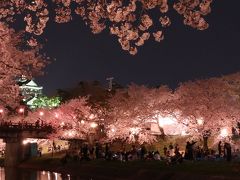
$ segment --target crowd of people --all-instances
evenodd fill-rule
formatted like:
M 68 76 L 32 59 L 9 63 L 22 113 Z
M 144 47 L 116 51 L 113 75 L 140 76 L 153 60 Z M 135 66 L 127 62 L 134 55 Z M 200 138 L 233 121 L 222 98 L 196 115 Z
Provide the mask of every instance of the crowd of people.
M 174 149 L 172 144 L 169 145 L 170 157 L 181 156 L 183 159 L 188 160 L 194 161 L 194 160 L 198 161 L 203 160 L 224 160 L 231 161 L 233 158 L 236 159 L 240 160 L 240 153 L 239 149 L 236 149 L 232 155 L 232 148 L 230 143 L 226 142 L 222 143 L 224 142 L 219 141 L 218 146 L 217 145 L 218 153 L 216 150 L 207 148 L 204 148 L 198 145 L 195 144 L 198 142 L 194 141 L 190 142 L 188 140 L 187 144 L 186 142 L 185 151 L 180 154 L 179 153 L 179 148 L 177 144 L 176 144 Z M 164 155 L 167 150 L 166 146 L 165 148 L 164 146 Z
M 173 145 L 171 142 L 168 146 L 163 146 L 163 154 L 158 151 L 148 151 L 144 144 L 137 148 L 134 144 L 129 151 L 124 150 L 116 152 L 110 150 L 110 146 L 108 143 L 104 145 L 97 143 L 93 146 L 91 146 L 86 143 L 82 145 L 80 149 L 72 151 L 68 151 L 62 161 L 64 165 L 70 159 L 82 161 L 83 160 L 88 160 L 86 161 L 97 159 L 114 160 L 118 160 L 122 162 L 137 160 L 157 160 L 164 161 L 168 164 L 172 164 L 181 163 L 185 160 L 193 161 L 208 160 L 222 160 L 226 159 L 228 161 L 232 160 L 233 156 L 230 144 L 226 142 L 224 144 L 220 141 L 218 145 L 218 154 L 215 150 L 209 149 L 204 149 L 196 144 L 198 143 L 194 141 L 190 142 L 188 141 L 185 146 L 185 150 L 181 151 L 178 144 Z M 240 158 L 239 150 L 237 150 L 238 154 L 238 158 Z
M 110 147 L 108 143 L 104 145 L 97 143 L 96 142 L 95 146 L 90 146 L 87 144 L 83 144 L 81 147 L 79 151 L 68 151 L 65 156 L 62 160 L 63 163 L 65 163 L 70 159 L 78 160 L 82 161 L 83 160 L 87 160 L 87 161 L 96 159 L 113 160 L 118 160 L 122 162 L 136 160 L 161 160 L 162 156 L 161 158 L 159 151 L 147 151 L 146 147 L 142 145 L 139 149 L 137 147 L 133 145 L 131 149 L 132 150 L 126 151 L 125 150 L 116 152 L 110 150 Z

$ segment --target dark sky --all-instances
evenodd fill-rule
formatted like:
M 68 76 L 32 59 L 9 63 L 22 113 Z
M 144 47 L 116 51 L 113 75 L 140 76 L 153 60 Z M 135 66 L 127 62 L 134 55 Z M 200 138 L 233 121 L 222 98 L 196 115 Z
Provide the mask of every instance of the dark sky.
M 129 55 L 127 52 L 122 50 L 115 37 L 106 32 L 94 36 L 81 20 L 75 20 L 70 23 L 64 24 L 49 23 L 44 36 L 48 41 L 45 45 L 45 50 L 48 56 L 57 59 L 46 68 L 46 75 L 37 79 L 37 82 L 44 87 L 45 93 L 49 95 L 54 93 L 57 88 L 61 88 L 74 87 L 79 81 L 92 80 L 97 80 L 107 84 L 106 77 L 114 76 L 116 81 L 123 85 L 126 85 L 132 82 L 139 84 L 143 84 L 152 86 L 164 84 L 174 87 L 180 82 L 193 79 L 204 78 L 232 73 L 240 71 L 240 14 L 239 10 L 240 4 L 240 0 L 215 0 L 212 6 L 212 12 L 207 19 L 210 24 L 209 30 L 203 31 L 198 31 L 183 25 L 182 21 L 182 17 L 172 10 L 171 14 L 172 24 L 165 33 L 165 40 L 160 43 L 151 40 L 146 42 L 144 46 L 140 48 L 138 54 L 134 56 Z

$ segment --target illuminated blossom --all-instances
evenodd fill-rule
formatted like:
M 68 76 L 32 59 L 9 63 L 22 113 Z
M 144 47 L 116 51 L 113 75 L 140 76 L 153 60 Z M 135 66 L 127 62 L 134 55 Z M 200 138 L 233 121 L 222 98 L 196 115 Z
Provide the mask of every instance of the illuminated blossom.
M 141 38 L 142 34 L 147 33 L 152 35 L 153 31 L 162 31 L 163 28 L 167 28 L 171 24 L 171 20 L 166 14 L 170 8 L 170 4 L 168 0 L 131 0 L 124 2 L 120 0 L 101 1 L 83 0 L 52 0 L 48 1 L 40 0 L 32 0 L 28 1 L 18 0 L 5 0 L 0 2 L 0 21 L 11 23 L 14 21 L 17 14 L 22 14 L 26 23 L 25 31 L 32 36 L 27 42 L 30 46 L 35 46 L 37 43 L 34 37 L 43 34 L 49 20 L 53 20 L 58 23 L 66 23 L 72 20 L 75 14 L 80 16 L 83 21 L 90 27 L 91 31 L 95 34 L 101 33 L 104 29 L 108 29 L 112 34 L 117 36 L 120 44 L 123 50 L 129 51 L 129 53 L 133 55 L 137 53 L 137 47 L 142 46 L 147 39 Z M 173 8 L 184 18 L 183 23 L 199 30 L 205 30 L 209 26 L 204 17 L 211 12 L 211 7 L 212 0 L 174 0 Z M 149 12 L 154 9 L 159 9 L 159 14 L 153 14 L 158 16 L 161 25 L 160 25 L 159 29 L 156 29 L 157 22 L 154 21 L 153 15 Z M 49 16 L 50 7 L 54 7 L 53 11 L 55 12 L 55 16 Z M 160 41 L 159 37 L 154 36 L 155 40 Z
M 94 108 L 88 105 L 86 98 L 77 98 L 69 101 L 54 109 L 38 109 L 28 114 L 23 120 L 29 122 L 34 122 L 38 119 L 52 126 L 57 131 L 50 136 L 56 138 L 75 139 L 90 139 L 93 135 L 95 140 L 110 141 L 120 140 L 130 143 L 151 143 L 157 140 L 157 135 L 163 137 L 167 135 L 181 135 L 206 140 L 210 137 L 219 138 L 227 138 L 231 137 L 231 129 L 237 126 L 239 122 L 240 110 L 240 94 L 239 96 L 240 73 L 230 75 L 216 78 L 191 81 L 180 84 L 178 88 L 174 91 L 165 86 L 157 88 L 150 88 L 143 86 L 131 85 L 125 89 L 120 89 L 107 100 L 107 107 L 98 106 Z M 17 116 L 11 119 L 12 122 L 18 122 L 23 117 Z M 1 117 L 5 113 L 6 109 L 0 105 L 1 113 Z M 145 34 L 146 38 L 149 35 Z
M 164 39 L 164 37 L 162 31 L 158 31 L 155 33 L 153 33 L 153 35 L 155 39 L 155 41 L 159 42 Z
M 204 80 L 199 80 L 192 82 L 186 82 L 180 85 L 178 89 L 176 90 L 175 95 L 178 100 L 173 103 L 171 108 L 179 109 L 178 122 L 184 124 L 188 129 L 188 133 L 197 138 L 205 137 L 206 138 L 211 137 L 209 136 L 216 137 L 220 135 L 218 134 L 223 134 L 221 129 L 226 129 L 226 127 L 236 127 L 239 120 L 240 110 L 239 112 L 240 104 L 239 97 L 237 92 L 239 87 L 238 83 L 240 79 L 239 73 L 232 75 L 226 76 L 219 78 L 212 78 Z

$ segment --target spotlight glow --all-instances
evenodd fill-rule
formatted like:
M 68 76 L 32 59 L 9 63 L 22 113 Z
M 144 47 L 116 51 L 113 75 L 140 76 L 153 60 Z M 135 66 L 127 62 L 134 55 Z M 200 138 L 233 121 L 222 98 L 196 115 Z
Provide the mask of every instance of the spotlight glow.
M 38 139 L 31 138 L 27 138 L 23 140 L 22 143 L 24 145 L 28 144 L 29 143 L 37 143 Z
M 24 113 L 24 108 L 19 108 L 18 112 L 20 113 Z
M 159 117 L 158 122 L 160 127 L 164 127 L 166 125 L 170 125 L 175 124 L 175 120 L 173 118 L 169 117 Z
M 140 132 L 140 128 L 130 128 L 130 131 L 132 135 L 135 135 L 139 133 Z
M 222 130 L 221 128 L 220 135 L 222 137 L 226 137 L 230 134 L 229 133 L 227 128 L 223 128 Z

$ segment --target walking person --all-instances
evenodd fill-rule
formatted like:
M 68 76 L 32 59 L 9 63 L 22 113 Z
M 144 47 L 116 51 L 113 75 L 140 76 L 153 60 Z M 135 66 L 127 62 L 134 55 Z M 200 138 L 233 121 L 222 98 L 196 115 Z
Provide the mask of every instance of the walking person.
M 188 141 L 187 141 L 185 153 L 185 159 L 192 160 L 193 160 L 194 156 L 193 158 L 193 147 L 196 142 L 192 141 L 191 143 Z
M 196 142 L 194 141 L 192 141 L 189 146 L 189 151 L 188 149 L 189 156 L 189 160 L 194 160 L 194 156 L 193 155 L 194 151 L 194 147 L 193 147 Z
M 232 158 L 231 147 L 232 146 L 228 143 L 225 143 L 224 145 L 224 149 L 227 161 L 229 161 L 230 162 Z
M 96 159 L 99 159 L 100 150 L 99 143 L 96 143 L 95 149 L 95 153 Z
M 105 159 L 109 159 L 109 144 L 107 142 L 105 145 Z
M 174 148 L 171 142 L 169 145 L 169 150 L 170 156 L 174 156 Z
M 218 149 L 219 159 L 222 155 L 222 143 L 223 142 L 219 141 L 218 145 Z
M 92 159 L 93 161 L 94 157 L 94 147 L 92 146 L 89 147 L 89 151 L 90 159 Z
M 141 156 L 141 160 L 143 160 L 145 156 L 145 155 L 147 152 L 146 148 L 143 144 L 141 147 L 141 152 L 140 150 L 141 155 L 139 156 Z
M 167 150 L 168 150 L 166 146 L 164 145 L 163 151 L 164 153 L 165 158 L 167 155 Z

